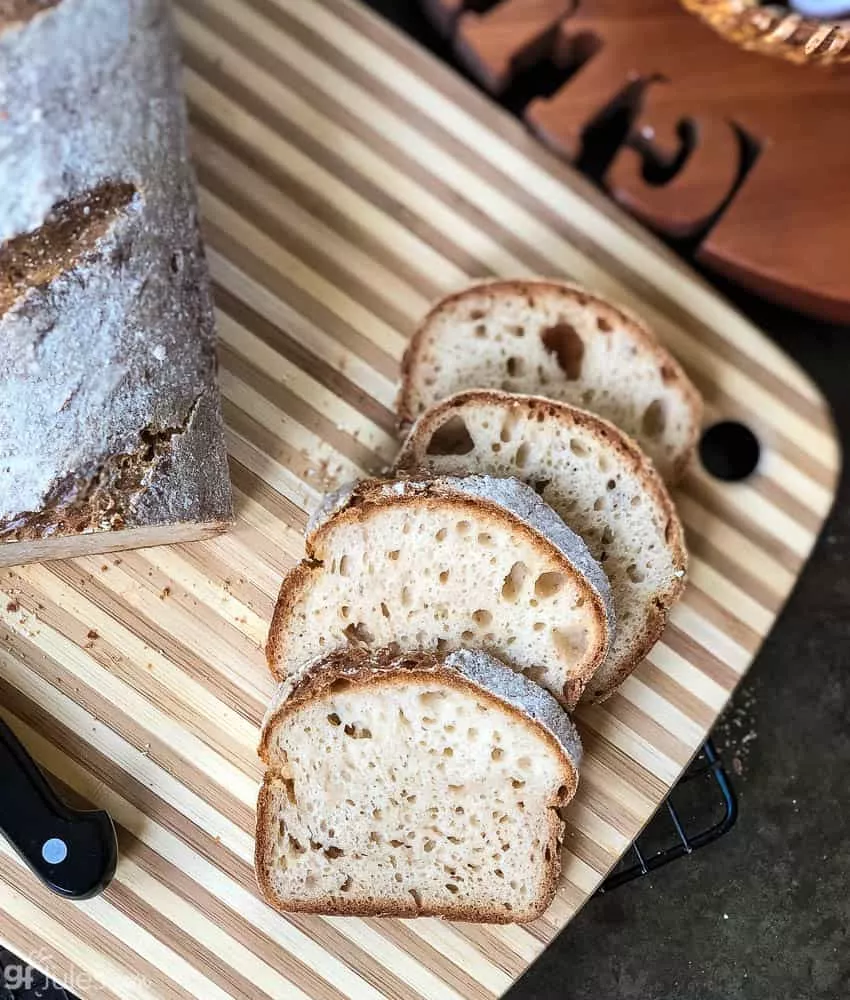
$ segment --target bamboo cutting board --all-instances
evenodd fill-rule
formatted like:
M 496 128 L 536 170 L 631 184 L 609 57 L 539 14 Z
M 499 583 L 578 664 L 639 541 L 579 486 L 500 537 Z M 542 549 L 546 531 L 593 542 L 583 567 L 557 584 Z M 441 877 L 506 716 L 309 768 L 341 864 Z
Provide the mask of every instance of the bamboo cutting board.
M 349 0 L 181 0 L 178 9 L 203 215 L 218 303 L 222 383 L 239 523 L 229 535 L 201 543 L 30 567 L 0 574 L 0 703 L 9 722 L 40 761 L 66 788 L 111 811 L 119 826 L 122 857 L 115 883 L 103 897 L 75 907 L 47 895 L 5 847 L 0 851 L 0 940 L 85 998 L 358 998 L 486 998 L 501 995 L 577 911 L 654 811 L 693 754 L 768 633 L 814 542 L 833 497 L 840 455 L 822 399 L 807 378 L 772 344 L 480 96 Z M 737 418 L 752 426 L 764 445 L 760 471 L 743 484 L 722 484 L 694 469 L 679 496 L 692 553 L 692 583 L 661 644 L 614 698 L 579 715 L 587 752 L 579 796 L 569 809 L 563 881 L 555 903 L 542 920 L 523 928 L 278 915 L 259 901 L 251 870 L 253 809 L 260 771 L 254 752 L 259 721 L 272 691 L 261 648 L 281 576 L 302 554 L 301 531 L 322 490 L 393 458 L 393 386 L 406 338 L 432 298 L 475 276 L 519 273 L 563 274 L 621 300 L 649 318 L 707 396 L 709 418 Z

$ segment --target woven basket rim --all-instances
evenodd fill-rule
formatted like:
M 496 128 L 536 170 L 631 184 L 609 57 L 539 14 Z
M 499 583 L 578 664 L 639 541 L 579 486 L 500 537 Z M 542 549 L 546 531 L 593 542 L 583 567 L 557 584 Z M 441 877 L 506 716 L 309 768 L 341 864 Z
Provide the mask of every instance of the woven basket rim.
M 777 56 L 801 63 L 832 65 L 850 61 L 850 17 L 846 20 L 819 19 L 802 15 L 780 4 L 763 4 L 756 0 L 681 0 L 684 6 L 710 24 L 722 35 L 743 48 Z

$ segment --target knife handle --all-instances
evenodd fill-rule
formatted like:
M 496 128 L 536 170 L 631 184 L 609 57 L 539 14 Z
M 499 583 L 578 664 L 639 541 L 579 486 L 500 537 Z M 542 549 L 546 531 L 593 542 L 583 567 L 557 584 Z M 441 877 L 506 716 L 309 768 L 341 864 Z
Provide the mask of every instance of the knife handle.
M 22 858 L 49 889 L 67 899 L 82 900 L 97 895 L 107 887 L 115 872 L 118 855 L 116 834 L 110 817 L 105 811 L 81 811 L 72 809 L 58 798 L 35 763 L 6 723 L 0 720 L 0 830 Z

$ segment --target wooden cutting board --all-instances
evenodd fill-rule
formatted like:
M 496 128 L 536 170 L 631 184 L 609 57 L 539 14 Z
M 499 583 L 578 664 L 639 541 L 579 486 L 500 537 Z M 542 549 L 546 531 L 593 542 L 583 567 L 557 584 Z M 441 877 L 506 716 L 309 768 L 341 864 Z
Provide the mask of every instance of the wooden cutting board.
M 792 362 L 710 290 L 472 89 L 349 0 L 180 0 L 178 11 L 205 229 L 218 300 L 222 384 L 239 523 L 230 534 L 207 542 L 4 571 L 0 577 L 0 701 L 2 713 L 40 761 L 66 788 L 111 811 L 120 829 L 121 861 L 115 882 L 102 898 L 77 906 L 49 897 L 5 847 L 0 852 L 0 940 L 87 998 L 420 998 L 487 998 L 502 994 L 582 905 L 667 794 L 749 665 L 799 574 L 833 499 L 840 454 L 822 398 Z M 406 339 L 431 299 L 474 276 L 522 273 L 562 274 L 618 298 L 647 317 L 706 394 L 709 418 L 734 417 L 753 427 L 764 447 L 760 470 L 743 484 L 723 484 L 694 469 L 679 496 L 693 557 L 692 583 L 662 642 L 616 697 L 579 715 L 587 752 L 579 796 L 569 809 L 563 881 L 555 903 L 542 919 L 524 928 L 277 915 L 257 898 L 251 866 L 253 807 L 261 770 L 254 752 L 259 722 L 272 691 L 261 648 L 281 575 L 302 553 L 301 530 L 322 489 L 393 458 L 393 384 Z

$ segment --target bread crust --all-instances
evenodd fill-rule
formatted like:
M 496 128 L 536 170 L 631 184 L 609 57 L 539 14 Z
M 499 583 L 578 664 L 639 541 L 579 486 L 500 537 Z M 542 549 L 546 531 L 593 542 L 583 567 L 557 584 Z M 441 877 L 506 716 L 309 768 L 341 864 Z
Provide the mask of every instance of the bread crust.
M 778 4 L 763 5 L 756 0 L 681 0 L 684 7 L 704 20 L 729 41 L 747 50 L 782 58 L 791 62 L 830 66 L 850 62 L 850 20 L 830 20 L 804 16 Z
M 483 510 L 500 525 L 523 535 L 531 546 L 539 549 L 544 545 L 566 575 L 577 582 L 584 598 L 594 609 L 598 625 L 595 644 L 581 673 L 573 677 L 563 688 L 563 702 L 568 709 L 573 709 L 591 677 L 608 654 L 611 628 L 605 624 L 613 619 L 609 603 L 556 544 L 497 502 L 480 497 L 473 497 L 443 488 L 437 479 L 398 481 L 414 488 L 409 492 L 389 492 L 387 480 L 364 480 L 346 491 L 344 503 L 332 506 L 330 515 L 314 523 L 306 538 L 307 558 L 295 566 L 284 579 L 272 619 L 266 651 L 269 668 L 276 679 L 283 681 L 287 675 L 280 670 L 280 663 L 297 661 L 284 644 L 285 624 L 315 573 L 322 572 L 321 552 L 326 536 L 342 524 L 365 522 L 375 511 L 391 504 L 423 507 L 427 510 L 453 510 L 460 516 L 466 514 L 479 516 Z
M 401 364 L 400 385 L 397 400 L 398 429 L 401 434 L 407 433 L 418 415 L 415 404 L 413 374 L 420 355 L 427 342 L 428 332 L 433 319 L 440 313 L 454 308 L 465 299 L 485 291 L 494 296 L 501 294 L 526 298 L 544 294 L 564 296 L 580 306 L 610 312 L 631 335 L 639 350 L 653 358 L 659 369 L 665 371 L 665 385 L 680 394 L 691 416 L 691 429 L 687 443 L 673 464 L 670 480 L 675 482 L 683 475 L 698 443 L 703 407 L 701 396 L 677 360 L 660 344 L 652 331 L 634 313 L 595 294 L 580 286 L 559 280 L 558 279 L 498 279 L 476 282 L 442 299 L 434 305 L 416 329 L 404 354 Z
M 414 653 L 399 657 L 382 650 L 374 654 L 356 648 L 335 652 L 312 663 L 291 683 L 279 690 L 263 723 L 258 753 L 268 769 L 258 796 L 255 853 L 255 871 L 260 892 L 270 905 L 282 911 L 344 916 L 388 916 L 408 918 L 429 916 L 465 922 L 513 923 L 533 921 L 548 908 L 557 890 L 561 867 L 560 854 L 565 826 L 556 810 L 568 804 L 577 790 L 579 762 L 546 725 L 484 684 L 471 680 L 458 669 L 447 665 L 447 658 L 428 653 Z M 409 683 L 419 679 L 470 694 L 499 708 L 521 724 L 533 730 L 562 760 L 562 795 L 546 805 L 549 837 L 547 846 L 549 859 L 538 897 L 524 910 L 510 911 L 450 903 L 442 907 L 402 905 L 395 901 L 336 900 L 330 897 L 313 901 L 292 901 L 283 906 L 273 890 L 269 864 L 273 843 L 268 817 L 274 814 L 276 785 L 282 785 L 283 772 L 269 745 L 276 728 L 302 707 L 318 699 L 340 682 L 363 689 Z M 510 669 L 487 656 L 505 670 Z M 553 698 L 553 709 L 560 711 Z
M 604 418 L 566 403 L 539 396 L 524 395 L 488 389 L 474 389 L 458 393 L 432 406 L 417 419 L 406 438 L 394 468 L 399 473 L 413 475 L 421 468 L 420 451 L 444 421 L 468 405 L 488 405 L 524 411 L 529 418 L 552 421 L 583 428 L 609 445 L 619 459 L 640 482 L 646 500 L 654 506 L 666 526 L 665 537 L 676 572 L 669 586 L 656 596 L 656 612 L 646 623 L 635 642 L 631 659 L 617 670 L 602 687 L 594 687 L 592 677 L 582 700 L 601 703 L 611 696 L 645 657 L 661 637 L 672 608 L 682 595 L 687 583 L 688 556 L 683 527 L 671 497 L 660 475 L 651 460 L 631 437 Z
M 159 0 L 0 0 L 0 106 L 9 97 L 0 116 L 0 470 L 0 564 L 51 557 L 51 543 L 64 552 L 79 538 L 79 551 L 90 553 L 155 536 L 164 543 L 169 526 L 182 542 L 232 522 L 230 486 L 216 378 L 215 333 L 208 271 L 199 234 L 194 179 L 188 159 L 179 56 L 168 3 Z

